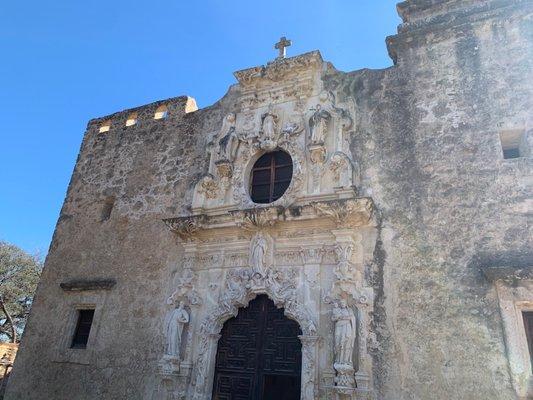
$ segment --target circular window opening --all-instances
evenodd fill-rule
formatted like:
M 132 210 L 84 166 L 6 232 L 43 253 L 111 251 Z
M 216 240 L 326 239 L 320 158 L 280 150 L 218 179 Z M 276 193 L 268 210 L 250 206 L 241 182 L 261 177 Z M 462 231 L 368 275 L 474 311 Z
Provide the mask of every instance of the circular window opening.
M 273 152 L 267 153 L 260 157 L 255 163 L 252 169 L 250 185 L 250 192 L 251 198 L 254 203 L 272 203 L 281 197 L 288 188 L 292 178 L 293 168 L 292 160 L 289 154 L 283 151 L 279 150 Z

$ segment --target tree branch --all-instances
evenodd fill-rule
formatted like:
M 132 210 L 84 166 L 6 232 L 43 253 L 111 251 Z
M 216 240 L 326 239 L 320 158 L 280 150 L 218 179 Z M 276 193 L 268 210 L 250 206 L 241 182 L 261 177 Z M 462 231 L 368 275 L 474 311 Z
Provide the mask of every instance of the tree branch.
M 12 343 L 16 343 L 17 338 L 16 329 L 11 316 L 9 312 L 7 310 L 4 303 L 3 297 L 0 296 L 0 307 L 5 315 L 7 320 L 9 323 L 11 327 L 11 333 L 12 331 L 11 337 L 11 341 Z

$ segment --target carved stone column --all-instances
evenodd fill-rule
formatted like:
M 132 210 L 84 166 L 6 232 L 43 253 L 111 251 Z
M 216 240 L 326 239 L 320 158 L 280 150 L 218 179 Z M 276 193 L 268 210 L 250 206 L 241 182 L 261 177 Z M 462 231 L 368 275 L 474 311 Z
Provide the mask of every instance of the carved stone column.
M 213 383 L 218 340 L 220 339 L 221 335 L 213 333 L 208 333 L 200 336 L 198 347 L 198 352 L 196 364 L 196 380 L 192 400 L 210 400 Z
M 332 301 L 337 304 L 344 302 L 344 307 L 348 306 L 349 313 L 354 313 L 356 318 L 360 322 L 358 314 L 354 308 L 354 300 L 358 298 L 359 289 L 363 286 L 363 274 L 362 267 L 356 261 L 361 258 L 360 242 L 352 230 L 346 229 L 338 229 L 332 231 L 336 238 L 335 251 L 337 258 L 337 265 L 335 271 L 336 280 L 334 282 L 331 293 Z M 335 381 L 335 391 L 338 399 L 353 399 L 355 395 L 356 382 L 354 376 L 357 365 L 354 366 L 352 362 L 344 362 L 339 363 L 335 362 L 334 367 L 336 372 Z M 354 352 L 359 358 L 360 352 L 360 329 L 356 329 L 357 333 L 354 339 L 355 341 Z
M 319 246 L 312 244 L 310 245 L 302 245 L 300 252 L 304 265 L 304 270 L 305 280 L 308 284 L 304 286 L 305 296 L 305 301 L 312 305 L 312 309 L 318 311 L 318 305 L 316 302 L 317 296 L 316 298 L 315 293 L 319 295 L 318 288 L 320 280 L 320 268 L 325 251 L 323 246 Z
M 318 346 L 320 337 L 318 336 L 300 335 L 299 338 L 302 344 L 302 373 L 301 396 L 301 400 L 313 400 L 318 399 L 318 383 L 319 379 L 318 374 Z
M 361 296 L 361 297 L 357 304 L 358 306 L 358 336 L 357 361 L 355 377 L 358 389 L 360 389 L 360 393 L 370 391 L 371 387 L 372 361 L 367 349 L 370 340 L 369 335 L 371 320 L 371 311 L 366 296 Z
M 320 193 L 320 182 L 321 172 L 323 168 L 326 159 L 326 155 L 327 151 L 323 144 L 313 144 L 309 146 L 309 152 L 311 163 L 311 174 L 312 180 L 308 183 L 310 184 L 309 193 Z

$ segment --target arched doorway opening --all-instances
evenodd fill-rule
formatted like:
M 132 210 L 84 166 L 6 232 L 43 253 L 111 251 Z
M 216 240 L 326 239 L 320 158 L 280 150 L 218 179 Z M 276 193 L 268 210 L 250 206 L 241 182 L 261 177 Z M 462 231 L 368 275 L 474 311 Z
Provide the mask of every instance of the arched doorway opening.
M 217 350 L 213 391 L 213 400 L 300 400 L 302 346 L 298 336 L 302 334 L 298 323 L 286 317 L 283 309 L 278 309 L 272 301 L 265 295 L 260 295 L 249 303 L 248 307 L 240 309 L 238 315 L 225 323 L 222 329 Z

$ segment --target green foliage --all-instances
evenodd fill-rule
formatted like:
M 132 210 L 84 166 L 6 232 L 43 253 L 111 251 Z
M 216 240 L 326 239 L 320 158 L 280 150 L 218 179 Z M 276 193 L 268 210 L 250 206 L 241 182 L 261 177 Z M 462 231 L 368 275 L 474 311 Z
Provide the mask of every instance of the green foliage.
M 24 328 L 29 311 L 42 269 L 42 263 L 38 256 L 28 254 L 23 250 L 16 246 L 5 242 L 0 241 L 0 341 L 18 341 Z

